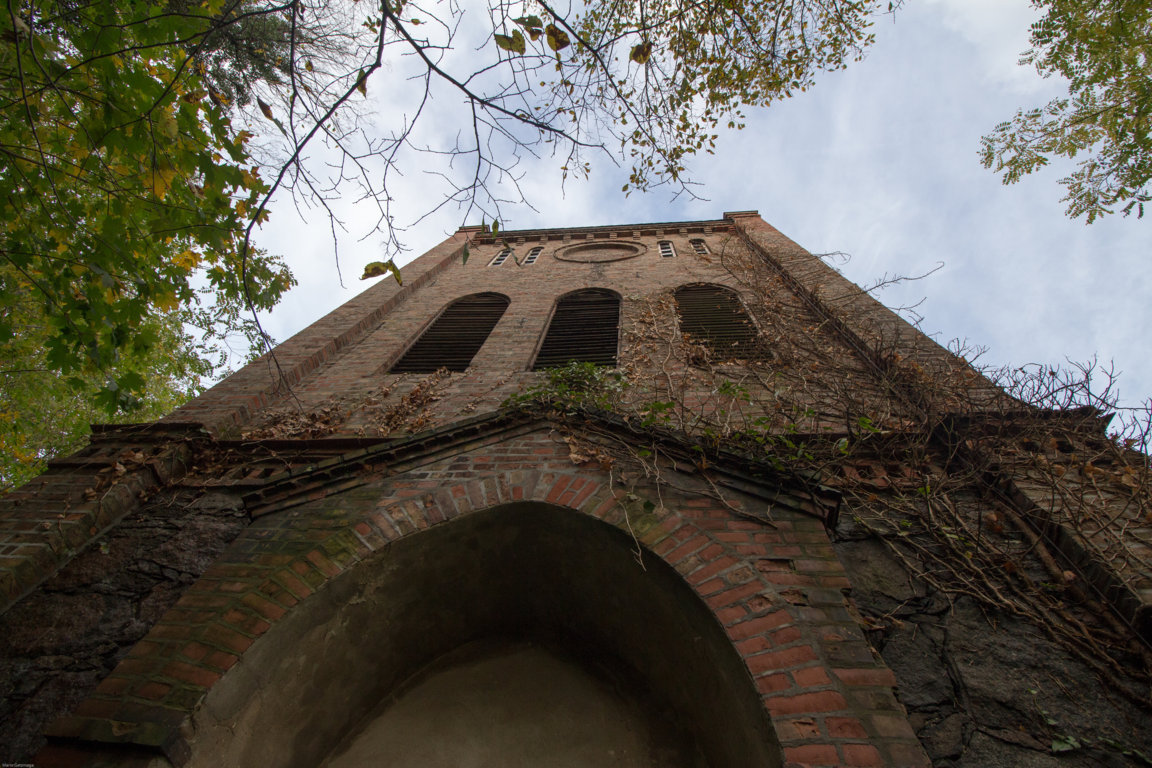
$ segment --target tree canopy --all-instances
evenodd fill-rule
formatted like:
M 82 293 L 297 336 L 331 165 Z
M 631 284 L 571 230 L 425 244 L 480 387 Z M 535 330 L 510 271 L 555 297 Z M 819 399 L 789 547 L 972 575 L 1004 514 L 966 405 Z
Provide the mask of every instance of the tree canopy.
M 22 343 L 16 307 L 36 302 L 43 322 L 44 364 L 80 387 L 97 372 L 120 371 L 102 385 L 102 400 L 112 411 L 145 387 L 142 377 L 118 364 L 124 357 L 146 355 L 159 340 L 149 318 L 197 303 L 194 279 L 205 281 L 221 302 L 245 299 L 255 307 L 270 307 L 291 282 L 278 260 L 244 248 L 241 238 L 251 205 L 266 188 L 245 147 L 250 135 L 233 129 L 226 109 L 211 99 L 205 66 L 196 64 L 196 46 L 218 22 L 217 16 L 170 12 L 137 4 L 100 2 L 83 5 L 29 3 L 9 6 L 0 23 L 0 158 L 0 257 L 0 357 L 9 360 L 8 346 Z
M 742 109 L 767 105 L 811 86 L 819 72 L 843 68 L 871 44 L 870 24 L 894 5 L 884 0 L 604 0 L 559 6 L 552 0 L 492 0 L 491 4 L 418 3 L 413 0 L 141 0 L 15 0 L 0 15 L 0 367 L 4 412 L 16 413 L 28 370 L 56 376 L 62 404 L 78 392 L 110 415 L 126 412 L 157 386 L 147 361 L 177 360 L 168 370 L 206 376 L 217 363 L 179 327 L 192 319 L 214 339 L 259 328 L 239 311 L 269 309 L 294 282 L 281 260 L 252 246 L 252 231 L 266 221 L 274 199 L 317 208 L 341 226 L 335 203 L 351 199 L 373 208 L 374 226 L 389 271 L 403 246 L 390 206 L 405 190 L 398 176 L 415 163 L 448 185 L 428 206 L 461 205 L 464 216 L 495 220 L 519 178 L 515 165 L 524 153 L 552 152 L 566 174 L 586 175 L 598 159 L 631 166 L 626 192 L 670 183 L 686 190 L 689 157 L 711 149 L 720 129 L 742 127 Z M 428 115 L 447 100 L 463 107 L 465 118 L 449 132 Z M 390 107 L 373 116 L 370 90 Z
M 1031 29 L 1031 47 L 1020 63 L 1034 65 L 1041 75 L 1067 78 L 1069 94 L 1036 108 L 1019 110 L 1012 120 L 1001 124 L 982 140 L 981 158 L 984 165 L 1001 174 L 1005 183 L 1011 183 L 1049 164 L 1054 157 L 1082 158 L 1069 176 L 1063 179 L 1070 218 L 1084 216 L 1088 223 L 1117 210 L 1142 216 L 1152 174 L 1152 8 L 1142 0 L 1033 0 L 1033 6 L 1046 13 Z
M 6 316 L 14 326 L 14 340 L 5 345 L 5 357 L 0 375 L 0 494 L 27 481 L 43 470 L 46 460 L 82 447 L 91 423 L 158 418 L 199 390 L 211 368 L 202 361 L 198 341 L 185 329 L 182 312 L 157 313 L 145 318 L 140 330 L 156 340 L 150 353 L 126 351 L 110 369 L 93 374 L 73 373 L 81 384 L 61 378 L 46 362 L 45 342 L 52 323 L 43 313 L 42 303 L 29 295 L 6 307 Z M 127 377 L 140 381 L 138 407 L 110 412 L 99 396 L 108 380 Z M 0 266 L 0 273 L 12 268 Z

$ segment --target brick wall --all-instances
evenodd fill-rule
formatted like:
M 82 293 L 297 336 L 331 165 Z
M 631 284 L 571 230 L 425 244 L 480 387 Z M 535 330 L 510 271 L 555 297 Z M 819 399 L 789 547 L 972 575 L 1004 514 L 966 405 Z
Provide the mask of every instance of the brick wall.
M 765 242 L 750 240 L 729 220 L 693 224 L 570 231 L 506 233 L 518 260 L 536 245 L 545 249 L 534 265 L 519 265 L 511 258 L 498 267 L 488 266 L 506 242 L 476 237 L 466 265 L 458 253 L 430 270 L 425 264 L 442 257 L 440 248 L 405 268 L 429 278 L 418 286 L 406 276 L 403 301 L 335 355 L 326 356 L 291 389 L 252 421 L 261 436 L 277 434 L 277 416 L 300 409 L 326 409 L 334 414 L 328 426 L 331 434 L 377 436 L 393 431 L 413 431 L 500 405 L 506 398 L 541 380 L 542 374 L 528 371 L 557 299 L 573 290 L 601 287 L 622 293 L 621 363 L 634 387 L 631 396 L 638 407 L 653 400 L 675 400 L 696 414 L 727 407 L 716 399 L 723 380 L 740 380 L 749 393 L 742 411 L 746 421 L 765 414 L 808 431 L 843 427 L 845 393 L 851 393 L 855 410 L 879 421 L 903 418 L 906 407 L 876 376 L 873 361 L 852 346 L 855 339 L 836 332 L 802 289 L 765 266 L 765 253 L 791 254 L 799 248 L 777 233 L 766 240 L 744 220 L 740 222 Z M 679 344 L 671 292 L 678 287 L 702 282 L 735 288 L 760 331 L 772 361 L 771 380 L 749 375 L 739 364 L 713 366 L 707 371 L 685 364 L 674 348 Z M 487 291 L 509 296 L 510 305 L 466 372 L 436 377 L 430 384 L 426 375 L 387 373 L 390 367 L 448 304 L 468 294 Z M 608 247 L 621 242 L 638 244 L 642 253 L 635 257 L 593 264 L 563 260 L 563 252 L 576 246 L 601 244 Z M 409 424 L 392 416 L 411 407 L 403 399 L 417 387 L 420 404 Z M 818 270 L 827 282 L 846 282 L 820 261 L 808 255 L 807 270 Z M 247 380 L 268 379 L 267 366 L 255 365 L 237 375 Z M 856 298 L 868 312 L 891 314 L 867 297 Z M 671 241 L 677 257 L 661 258 L 657 243 Z M 176 413 L 181 419 L 206 407 L 198 401 Z M 706 243 L 709 254 L 697 255 L 690 242 L 697 239 Z M 929 350 L 943 361 L 953 359 L 929 341 Z M 908 328 L 892 315 L 886 330 Z M 890 341 L 893 350 L 905 341 L 893 331 Z M 202 401 L 231 395 L 213 390 Z M 309 328 L 300 338 L 317 335 Z

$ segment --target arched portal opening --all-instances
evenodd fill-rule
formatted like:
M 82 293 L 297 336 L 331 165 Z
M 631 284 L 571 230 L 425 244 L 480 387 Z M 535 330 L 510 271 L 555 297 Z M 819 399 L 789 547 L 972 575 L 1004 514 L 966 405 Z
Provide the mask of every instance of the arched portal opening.
M 527 641 L 489 641 L 469 644 L 433 663 L 388 700 L 335 750 L 321 768 L 460 768 L 464 766 L 555 768 L 701 768 L 707 765 L 690 733 L 676 725 L 676 717 L 656 702 L 646 701 L 643 686 L 619 671 L 587 666 L 559 649 Z
M 640 766 L 732 768 L 781 765 L 780 750 L 746 667 L 710 610 L 672 568 L 648 551 L 639 558 L 630 536 L 596 519 L 563 508 L 537 503 L 516 503 L 474 513 L 407 536 L 329 582 L 270 629 L 214 687 L 197 715 L 192 765 L 317 766 L 330 759 L 333 768 L 347 768 L 358 750 L 371 755 L 374 727 L 380 748 L 422 743 L 436 755 L 435 741 L 461 737 L 436 723 L 455 702 L 476 709 L 504 700 L 508 712 L 488 719 L 494 734 L 467 754 L 495 756 L 469 765 Z M 550 763 L 499 751 L 501 743 L 514 750 L 524 743 L 516 731 L 568 734 L 571 750 L 552 750 Z M 408 765 L 382 754 L 377 765 Z M 402 740 L 422 731 L 424 742 Z M 485 688 L 497 693 L 483 705 Z

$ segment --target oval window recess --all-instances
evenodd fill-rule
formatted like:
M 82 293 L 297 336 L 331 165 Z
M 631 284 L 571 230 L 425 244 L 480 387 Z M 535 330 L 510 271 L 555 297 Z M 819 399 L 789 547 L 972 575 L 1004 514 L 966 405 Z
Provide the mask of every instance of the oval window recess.
M 636 257 L 645 252 L 647 247 L 642 244 L 630 242 L 595 242 L 593 243 L 581 243 L 568 246 L 559 250 L 555 254 L 555 258 L 565 261 L 588 263 L 604 263 L 624 260 Z

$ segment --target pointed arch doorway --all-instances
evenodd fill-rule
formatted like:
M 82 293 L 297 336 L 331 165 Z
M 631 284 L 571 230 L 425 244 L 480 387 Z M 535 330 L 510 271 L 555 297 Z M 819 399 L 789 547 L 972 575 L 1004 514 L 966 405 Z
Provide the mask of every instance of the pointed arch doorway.
M 780 750 L 747 668 L 709 608 L 673 569 L 648 550 L 640 553 L 627 533 L 573 510 L 534 501 L 490 507 L 406 536 L 331 582 L 289 613 L 245 654 L 244 660 L 215 685 L 199 714 L 191 765 L 249 764 L 362 768 L 367 766 L 485 768 L 492 766 L 732 768 L 781 765 Z

